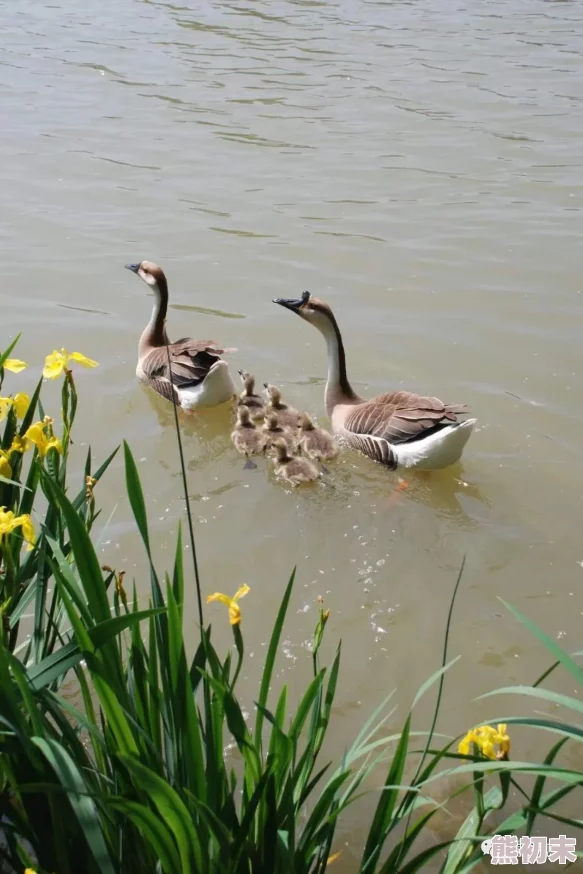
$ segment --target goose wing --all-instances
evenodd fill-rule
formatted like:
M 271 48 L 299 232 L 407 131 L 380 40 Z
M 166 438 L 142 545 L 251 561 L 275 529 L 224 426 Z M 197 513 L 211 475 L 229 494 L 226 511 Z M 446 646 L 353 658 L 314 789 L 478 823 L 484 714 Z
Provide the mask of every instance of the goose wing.
M 347 416 L 344 423 L 346 436 L 350 443 L 371 457 L 391 467 L 396 466 L 396 459 L 390 445 L 410 442 L 426 436 L 438 429 L 458 422 L 458 415 L 466 413 L 466 405 L 456 404 L 445 404 L 435 397 L 425 397 L 405 391 L 397 391 L 379 396 L 367 402 L 357 405 Z
M 196 341 L 186 338 L 168 345 L 168 350 L 170 354 L 170 367 L 166 347 L 162 346 L 151 350 L 142 363 L 142 370 L 145 378 L 160 394 L 173 401 L 173 395 L 171 381 L 176 389 L 195 387 L 203 381 L 214 364 L 219 361 L 224 350 L 216 346 L 213 341 Z

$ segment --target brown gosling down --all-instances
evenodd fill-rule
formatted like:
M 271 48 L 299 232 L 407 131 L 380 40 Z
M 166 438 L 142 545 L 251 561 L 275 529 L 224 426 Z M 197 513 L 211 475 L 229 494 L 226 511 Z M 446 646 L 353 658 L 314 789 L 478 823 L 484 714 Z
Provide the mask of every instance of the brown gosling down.
M 268 451 L 273 447 L 276 439 L 282 439 L 286 442 L 287 449 L 290 454 L 294 454 L 298 448 L 298 443 L 295 435 L 289 430 L 282 427 L 279 423 L 278 415 L 273 412 L 266 412 L 264 423 L 262 430 L 266 437 Z
M 300 446 L 308 457 L 322 461 L 334 459 L 339 454 L 339 448 L 337 443 L 332 435 L 324 429 L 316 427 L 311 417 L 307 412 L 302 412 L 298 418 L 298 441 Z
M 261 419 L 264 414 L 265 403 L 261 396 L 255 393 L 255 377 L 251 374 L 242 370 L 238 370 L 243 386 L 243 390 L 240 394 L 238 400 L 238 405 L 242 405 L 248 407 L 251 413 L 252 419 Z
M 264 434 L 255 424 L 252 420 L 249 409 L 245 406 L 239 406 L 237 409 L 237 422 L 234 430 L 231 435 L 232 440 L 235 447 L 240 453 L 246 455 L 248 460 L 246 467 L 255 467 L 254 463 L 249 461 L 249 456 L 262 454 L 266 446 L 266 438 Z
M 268 402 L 265 408 L 266 413 L 273 412 L 277 414 L 280 426 L 290 428 L 295 430 L 297 426 L 298 411 L 294 408 L 283 403 L 281 399 L 281 392 L 279 388 L 268 383 L 264 383 L 265 395 Z
M 277 477 L 285 481 L 294 487 L 303 484 L 314 482 L 319 478 L 320 473 L 315 465 L 309 459 L 289 455 L 286 443 L 284 439 L 278 438 L 273 445 L 276 455 L 275 466 L 274 470 Z

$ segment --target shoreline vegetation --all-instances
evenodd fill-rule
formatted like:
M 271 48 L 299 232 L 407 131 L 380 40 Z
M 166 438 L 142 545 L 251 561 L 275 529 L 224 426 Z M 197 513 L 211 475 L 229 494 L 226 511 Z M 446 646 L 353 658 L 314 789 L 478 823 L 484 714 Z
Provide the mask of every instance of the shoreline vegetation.
M 322 604 L 311 644 L 312 678 L 297 703 L 288 701 L 287 686 L 272 682 L 294 581 L 292 572 L 273 623 L 253 713 L 247 719 L 236 688 L 245 659 L 245 605 L 255 596 L 243 580 L 235 593 L 217 579 L 217 591 L 203 604 L 192 521 L 186 499 L 186 525 L 194 565 L 183 567 L 183 534 L 178 528 L 173 567 L 162 572 L 153 563 L 146 505 L 131 448 L 123 441 L 126 494 L 150 568 L 149 603 L 139 605 L 135 585 L 130 589 L 122 571 L 100 565 L 92 536 L 99 512 L 94 492 L 118 450 L 96 468 L 89 449 L 81 482 L 70 483 L 68 459 L 78 400 L 73 367 L 97 365 L 79 352 L 54 351 L 45 359 L 44 379 L 62 379 L 61 411 L 51 419 L 42 406 L 42 377 L 30 398 L 18 390 L 18 374 L 28 365 L 13 356 L 18 337 L 0 356 L 0 757 L 1 871 L 76 874 L 82 869 L 87 874 L 261 874 L 315 874 L 343 868 L 340 838 L 363 792 L 376 803 L 362 847 L 351 847 L 357 860 L 350 870 L 363 874 L 411 874 L 422 870 L 466 874 L 486 858 L 480 844 L 496 835 L 516 835 L 519 854 L 526 845 L 519 837 L 537 834 L 541 815 L 554 834 L 577 838 L 583 823 L 568 811 L 577 810 L 571 793 L 582 791 L 583 771 L 560 765 L 562 749 L 582 743 L 581 699 L 552 691 L 545 682 L 556 670 L 565 673 L 579 694 L 583 689 L 582 651 L 571 655 L 511 605 L 504 606 L 547 648 L 552 665 L 534 684 L 493 690 L 498 711 L 531 697 L 534 707 L 556 706 L 558 715 L 505 716 L 448 739 L 436 732 L 446 677 L 458 661 L 447 652 L 453 608 L 463 572 L 461 568 L 449 606 L 441 665 L 421 687 L 399 731 L 386 734 L 387 723 L 395 724 L 391 695 L 364 719 L 358 736 L 346 739 L 343 760 L 329 763 L 322 755 L 338 685 L 342 682 L 340 642 L 331 665 L 322 665 L 320 652 L 329 613 Z M 545 732 L 550 746 L 543 762 L 512 760 L 511 736 L 514 724 Z M 460 797 L 469 813 L 458 831 L 436 845 L 431 829 L 433 818 Z M 199 642 L 193 659 L 187 657 L 183 616 L 185 595 L 194 589 L 198 604 Z M 212 645 L 210 618 L 231 623 L 234 644 L 224 654 Z M 415 707 L 425 694 L 435 696 L 432 724 L 420 728 L 414 723 Z M 81 695 L 77 708 L 62 693 L 63 682 L 74 677 Z M 184 489 L 188 493 L 176 407 L 175 422 Z M 236 755 L 224 753 L 229 742 L 236 746 Z

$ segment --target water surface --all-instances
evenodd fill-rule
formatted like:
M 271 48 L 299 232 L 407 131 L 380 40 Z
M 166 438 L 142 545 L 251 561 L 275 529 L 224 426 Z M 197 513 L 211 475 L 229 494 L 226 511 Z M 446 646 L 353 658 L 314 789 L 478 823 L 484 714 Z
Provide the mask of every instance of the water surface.
M 276 484 L 264 464 L 249 472 L 229 444 L 230 413 L 215 410 L 185 424 L 184 437 L 205 592 L 234 591 L 243 580 L 253 589 L 242 605 L 250 658 L 242 692 L 252 701 L 272 620 L 293 565 L 299 570 L 278 675 L 296 697 L 310 672 L 308 648 L 321 594 L 331 611 L 326 656 L 343 640 L 343 665 L 329 752 L 339 756 L 374 707 L 395 686 L 400 710 L 391 723 L 398 726 L 417 687 L 439 665 L 447 603 L 464 554 L 467 562 L 449 650 L 464 657 L 449 678 L 441 729 L 458 733 L 509 702 L 475 703 L 474 696 L 496 685 L 531 682 L 550 660 L 497 600 L 502 595 L 572 651 L 580 647 L 582 592 L 583 397 L 582 204 L 583 68 L 580 39 L 583 16 L 579 3 L 509 0 L 382 2 L 284 0 L 201 3 L 58 1 L 52 4 L 13 2 L 0 4 L 2 112 L 0 170 L 3 210 L 2 340 L 22 329 L 19 354 L 38 366 L 53 347 L 77 348 L 101 363 L 98 371 L 78 374 L 81 399 L 77 438 L 102 458 L 125 436 L 139 461 L 160 567 L 169 567 L 183 506 L 171 409 L 134 381 L 136 345 L 151 306 L 146 287 L 121 266 L 146 257 L 166 268 L 171 289 L 170 336 L 211 337 L 238 348 L 232 363 L 280 385 L 291 403 L 314 412 L 324 423 L 325 348 L 318 333 L 269 301 L 308 289 L 330 301 L 343 330 L 354 388 L 366 395 L 401 387 L 469 403 L 480 421 L 460 467 L 428 478 L 410 477 L 407 492 L 395 492 L 396 476 L 349 451 L 331 468 L 330 486 L 291 492 Z M 111 521 L 104 535 L 103 561 L 136 576 L 141 591 L 148 591 L 144 562 L 124 494 L 121 461 L 97 489 Z M 357 809 L 338 842 L 348 842 L 337 871 L 352 871 L 370 806 Z M 549 747 L 545 738 L 515 732 L 515 754 L 522 759 Z M 218 605 L 208 609 L 218 641 L 231 639 Z M 193 592 L 187 606 L 193 646 L 198 637 Z M 419 709 L 419 728 L 429 724 L 429 707 Z M 58 410 L 57 387 L 47 393 Z

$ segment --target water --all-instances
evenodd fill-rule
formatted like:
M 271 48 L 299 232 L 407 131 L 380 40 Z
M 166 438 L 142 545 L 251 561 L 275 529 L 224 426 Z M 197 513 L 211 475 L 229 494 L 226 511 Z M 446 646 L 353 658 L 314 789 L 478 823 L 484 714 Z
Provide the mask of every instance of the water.
M 146 287 L 121 266 L 146 257 L 167 269 L 171 293 L 170 336 L 210 337 L 239 348 L 231 362 L 281 385 L 289 401 L 323 419 L 325 349 L 316 332 L 270 302 L 274 296 L 294 296 L 306 288 L 331 302 L 345 335 L 350 377 L 365 395 L 402 387 L 469 404 L 479 421 L 460 467 L 428 478 L 410 477 L 407 492 L 396 492 L 396 477 L 349 451 L 332 468 L 329 487 L 288 493 L 262 465 L 247 471 L 229 443 L 230 417 L 224 410 L 207 413 L 185 425 L 185 441 L 205 592 L 234 591 L 243 580 L 252 586 L 241 608 L 250 657 L 242 691 L 252 700 L 272 620 L 293 565 L 299 571 L 277 678 L 297 696 L 310 672 L 307 648 L 322 594 L 330 611 L 326 656 L 343 640 L 343 665 L 329 752 L 338 756 L 379 701 L 395 686 L 400 709 L 391 724 L 398 727 L 417 688 L 439 664 L 448 599 L 464 554 L 467 567 L 455 611 L 450 653 L 463 655 L 448 681 L 441 729 L 458 734 L 484 717 L 519 708 L 506 699 L 476 703 L 475 696 L 495 686 L 532 681 L 550 660 L 500 603 L 504 596 L 571 651 L 579 648 L 582 610 L 582 331 L 581 170 L 582 102 L 581 9 L 575 2 L 380 2 L 283 0 L 186 3 L 91 1 L 0 5 L 3 130 L 0 139 L 0 177 L 3 205 L 2 341 L 22 329 L 18 354 L 36 365 L 17 385 L 32 385 L 46 353 L 63 345 L 99 360 L 99 370 L 77 374 L 81 398 L 77 438 L 102 458 L 125 436 L 139 461 L 160 567 L 171 565 L 177 521 L 183 514 L 171 409 L 134 381 L 137 340 L 151 309 Z M 144 562 L 124 494 L 121 461 L 96 491 L 111 520 L 103 537 L 102 560 L 135 576 L 141 592 L 148 590 Z M 352 868 L 370 809 L 365 803 L 340 835 L 348 843 L 337 871 Z M 515 756 L 522 759 L 549 749 L 548 738 L 515 731 Z M 225 647 L 230 635 L 220 604 L 207 613 Z M 195 598 L 190 592 L 187 617 L 196 641 Z M 47 410 L 58 410 L 57 387 L 47 387 Z M 429 706 L 419 708 L 419 728 L 429 722 Z

